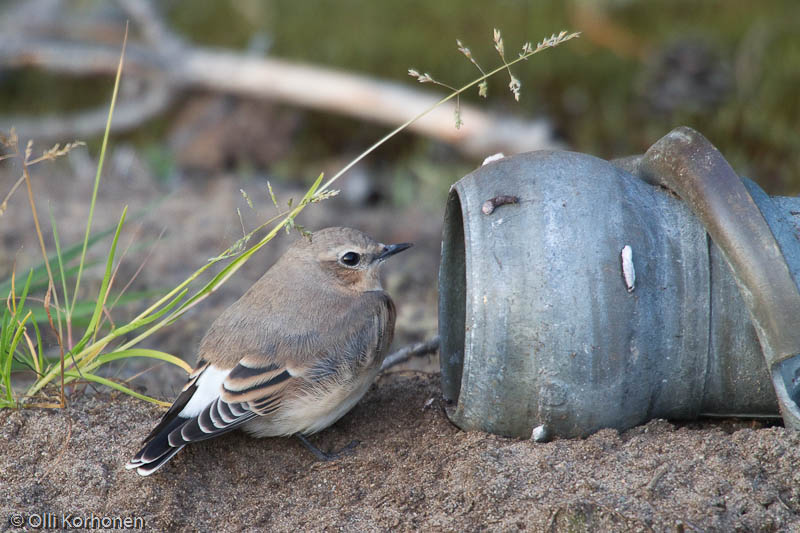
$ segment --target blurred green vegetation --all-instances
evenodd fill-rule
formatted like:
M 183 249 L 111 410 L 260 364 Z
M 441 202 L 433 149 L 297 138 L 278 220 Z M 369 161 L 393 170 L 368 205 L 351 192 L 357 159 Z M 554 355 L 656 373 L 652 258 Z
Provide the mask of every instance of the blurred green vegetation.
M 456 51 L 455 40 L 459 37 L 486 69 L 499 63 L 491 41 L 492 28 L 502 29 L 508 53 L 515 53 L 525 41 L 537 41 L 563 29 L 583 32 L 582 38 L 540 55 L 513 70 L 522 83 L 522 100 L 516 104 L 508 91 L 506 77 L 492 79 L 487 102 L 472 94 L 465 97 L 476 104 L 525 117 L 547 117 L 570 148 L 608 158 L 641 152 L 675 126 L 685 124 L 698 129 L 721 149 L 737 170 L 753 178 L 773 194 L 800 193 L 800 100 L 796 95 L 800 74 L 800 7 L 796 0 L 767 0 L 757 3 L 747 0 L 501 0 L 490 2 L 451 0 L 383 0 L 377 3 L 357 0 L 172 0 L 161 3 L 173 28 L 193 43 L 266 52 L 270 55 L 412 83 L 405 71 L 412 66 L 454 86 L 472 80 L 477 70 Z M 345 118 L 308 113 L 285 168 L 311 176 L 316 173 L 303 167 L 337 154 L 357 152 L 385 132 L 385 127 L 364 124 Z M 417 162 L 436 149 L 426 141 L 404 136 L 375 155 L 383 160 Z M 31 91 L 10 92 L 7 76 L 0 84 L 3 101 L 25 93 L 30 105 Z M 465 165 L 454 156 L 436 159 L 435 163 L 461 170 Z M 77 89 L 72 106 L 83 106 L 82 91 Z

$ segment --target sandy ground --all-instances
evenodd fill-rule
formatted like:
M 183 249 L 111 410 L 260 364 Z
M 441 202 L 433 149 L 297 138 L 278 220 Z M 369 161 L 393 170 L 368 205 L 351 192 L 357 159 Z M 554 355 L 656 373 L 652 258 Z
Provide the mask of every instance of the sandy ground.
M 324 449 L 338 449 L 354 439 L 362 441 L 353 454 L 329 463 L 319 463 L 295 440 L 275 439 L 256 440 L 238 433 L 187 448 L 156 476 L 143 479 L 122 467 L 163 411 L 125 396 L 74 395 L 67 410 L 0 411 L 0 523 L 5 530 L 16 512 L 26 521 L 52 512 L 58 530 L 67 516 L 140 518 L 148 531 L 413 531 L 800 531 L 800 435 L 751 421 L 699 422 L 681 426 L 658 420 L 622 434 L 607 429 L 585 440 L 564 440 L 543 444 L 457 430 L 445 417 L 434 357 L 380 380 L 353 412 L 312 440 Z M 156 185 L 131 154 L 112 153 L 109 176 L 102 186 L 95 228 L 113 225 L 124 202 L 133 212 L 164 196 L 160 209 L 130 224 L 122 245 L 139 228 L 136 238 L 144 242 L 167 230 L 133 287 L 137 289 L 172 286 L 242 235 L 236 208 L 240 208 L 249 227 L 273 210 L 264 183 L 230 175 L 208 180 L 183 179 L 169 185 Z M 436 282 L 442 214 L 409 209 L 354 206 L 338 198 L 308 210 L 303 223 L 312 228 L 343 224 L 360 228 L 387 242 L 415 241 L 418 245 L 389 266 L 385 282 L 399 309 L 395 347 L 427 338 L 436 331 Z M 210 322 L 264 272 L 290 240 L 284 237 L 259 255 L 217 293 L 174 326 L 148 340 L 148 345 L 193 360 L 195 347 Z M 34 174 L 41 218 L 51 206 L 65 243 L 81 239 L 91 181 L 79 160 Z M 37 261 L 38 252 L 24 195 L 18 192 L 0 224 L 0 273 Z M 135 384 L 170 400 L 184 381 L 181 372 L 164 367 L 144 374 Z M 130 250 L 119 279 L 129 279 L 147 252 Z M 260 212 L 250 212 L 238 189 L 246 189 Z M 93 269 L 83 287 L 96 287 L 98 271 Z M 132 365 L 113 372 L 122 377 L 142 369 Z M 10 184 L 16 172 L 0 173 L 0 184 Z M 282 187 L 280 195 L 302 195 Z
M 800 531 L 800 436 L 750 422 L 700 423 L 682 427 L 658 420 L 620 434 L 607 429 L 585 440 L 563 440 L 544 444 L 460 431 L 448 422 L 443 410 L 437 376 L 402 373 L 383 377 L 348 416 L 311 440 L 324 449 L 338 449 L 354 439 L 361 441 L 353 453 L 332 462 L 320 463 L 294 439 L 254 439 L 239 432 L 188 447 L 156 475 L 144 479 L 122 467 L 162 411 L 126 397 L 80 397 L 66 410 L 0 411 L 2 436 L 0 508 L 4 519 L 18 512 L 28 520 L 46 512 L 56 517 L 83 516 L 142 518 L 145 530 L 164 531 L 516 531 Z

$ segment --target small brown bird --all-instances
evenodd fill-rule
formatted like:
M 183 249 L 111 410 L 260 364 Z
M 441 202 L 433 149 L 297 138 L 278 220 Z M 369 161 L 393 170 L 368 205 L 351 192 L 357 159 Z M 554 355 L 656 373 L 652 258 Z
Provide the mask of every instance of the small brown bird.
M 181 393 L 159 423 L 145 439 L 141 449 L 126 466 L 142 475 L 152 474 L 189 443 L 209 439 L 240 427 L 258 437 L 297 435 L 321 460 L 332 457 L 315 448 L 303 437 L 328 427 L 350 410 L 366 392 L 376 376 L 392 340 L 395 320 L 395 306 L 381 285 L 379 269 L 385 259 L 410 247 L 409 243 L 383 245 L 356 229 L 335 227 L 316 231 L 310 240 L 300 239 L 238 300 L 219 316 L 201 341 L 196 368 Z

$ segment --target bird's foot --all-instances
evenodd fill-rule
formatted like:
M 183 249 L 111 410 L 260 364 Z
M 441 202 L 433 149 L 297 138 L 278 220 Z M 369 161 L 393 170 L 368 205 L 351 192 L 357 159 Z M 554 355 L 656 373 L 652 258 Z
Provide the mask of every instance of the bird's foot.
M 337 451 L 333 452 L 324 452 L 314 445 L 303 435 L 299 433 L 295 435 L 311 453 L 313 453 L 316 458 L 321 461 L 331 461 L 339 458 L 343 455 L 351 453 L 361 442 L 357 440 L 354 440 L 344 447 Z

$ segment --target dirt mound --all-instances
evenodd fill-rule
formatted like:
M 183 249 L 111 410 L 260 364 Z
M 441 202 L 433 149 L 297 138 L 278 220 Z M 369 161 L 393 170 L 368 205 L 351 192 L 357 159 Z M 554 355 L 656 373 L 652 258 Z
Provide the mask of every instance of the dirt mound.
M 17 512 L 27 520 L 52 517 L 61 529 L 63 517 L 98 518 L 140 519 L 144 530 L 175 531 L 333 531 L 428 530 L 463 531 L 491 530 L 574 531 L 800 531 L 800 435 L 750 422 L 701 423 L 678 426 L 659 420 L 621 434 L 607 429 L 585 440 L 563 440 L 544 444 L 460 431 L 448 422 L 441 403 L 438 377 L 403 373 L 382 377 L 359 405 L 336 425 L 311 439 L 323 449 L 338 449 L 356 438 L 361 442 L 353 454 L 329 463 L 318 462 L 295 439 L 253 439 L 239 432 L 187 447 L 167 467 L 145 479 L 123 467 L 163 410 L 123 396 L 78 397 L 67 410 L 0 411 L 3 526 Z

